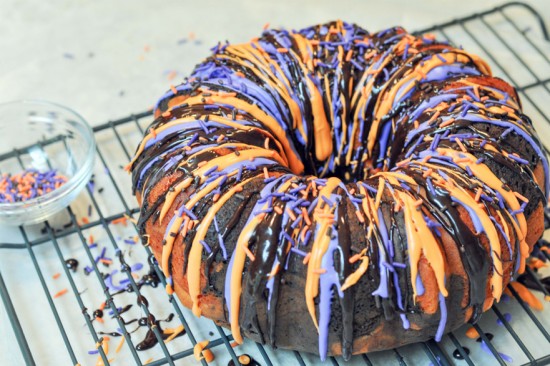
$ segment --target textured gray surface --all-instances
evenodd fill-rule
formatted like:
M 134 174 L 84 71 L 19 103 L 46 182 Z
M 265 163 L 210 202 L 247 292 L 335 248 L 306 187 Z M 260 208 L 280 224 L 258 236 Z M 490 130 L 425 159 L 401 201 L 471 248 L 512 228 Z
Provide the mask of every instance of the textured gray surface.
M 147 109 L 167 88 L 189 73 L 195 63 L 208 54 L 208 49 L 219 40 L 241 42 L 259 34 L 264 24 L 268 22 L 273 26 L 300 27 L 337 18 L 356 23 L 372 31 L 394 25 L 401 25 L 410 30 L 417 29 L 477 11 L 485 10 L 501 3 L 497 1 L 464 0 L 456 1 L 408 1 L 404 0 L 370 1 L 347 0 L 333 1 L 306 0 L 250 1 L 237 0 L 221 1 L 118 1 L 36 1 L 0 0 L 0 35 L 0 101 L 26 98 L 51 100 L 68 106 L 79 112 L 93 125 Z M 0 365 L 19 365 L 23 363 L 6 315 L 4 307 L 0 304 Z M 528 1 L 550 22 L 550 2 L 543 0 Z M 40 365 L 56 364 L 54 359 L 39 359 Z M 177 77 L 169 82 L 170 72 L 177 72 Z M 9 241 L 4 231 L 1 239 Z M 47 347 L 47 342 L 39 342 Z

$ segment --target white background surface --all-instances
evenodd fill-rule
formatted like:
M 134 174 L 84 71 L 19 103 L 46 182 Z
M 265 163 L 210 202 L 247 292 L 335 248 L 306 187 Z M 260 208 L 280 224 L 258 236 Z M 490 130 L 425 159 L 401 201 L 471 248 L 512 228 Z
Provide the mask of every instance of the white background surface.
M 0 101 L 28 98 L 44 99 L 64 104 L 78 111 L 93 125 L 147 109 L 172 83 L 176 84 L 195 64 L 208 54 L 210 48 L 219 40 L 243 42 L 259 34 L 264 24 L 268 22 L 275 27 L 297 28 L 338 18 L 361 25 L 372 32 L 393 25 L 401 25 L 412 31 L 477 11 L 486 10 L 503 2 L 497 1 L 463 0 L 457 1 L 408 1 L 404 0 L 376 1 L 328 1 L 310 0 L 244 1 L 240 0 L 218 1 L 105 1 L 40 1 L 0 0 Z M 19 365 L 23 363 L 2 304 L 0 304 L 0 365 Z M 550 1 L 532 0 L 526 2 L 533 5 L 550 25 Z M 168 81 L 168 74 L 175 70 L 179 76 L 172 81 Z M 3 241 L 8 241 L 5 233 L 0 233 Z M 45 365 L 50 363 L 46 360 L 38 360 Z

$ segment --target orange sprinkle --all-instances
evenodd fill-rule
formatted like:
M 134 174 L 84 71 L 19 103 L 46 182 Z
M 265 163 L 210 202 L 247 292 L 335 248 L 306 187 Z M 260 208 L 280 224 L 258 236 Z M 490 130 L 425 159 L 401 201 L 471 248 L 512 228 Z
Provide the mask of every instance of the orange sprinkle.
M 104 310 L 106 305 L 105 301 L 104 303 L 103 301 L 99 308 L 100 310 Z
M 411 158 L 407 158 L 407 159 L 397 162 L 396 165 L 397 167 L 401 167 L 407 165 L 409 162 L 410 164 Z
M 362 254 L 360 253 L 358 253 L 349 258 L 349 263 L 352 264 L 358 261 L 362 256 Z
M 515 113 L 515 111 L 511 108 L 505 105 L 501 106 L 500 108 L 509 113 Z
M 174 80 L 177 75 L 177 71 L 176 71 L 173 70 L 168 73 L 167 77 L 169 81 Z
M 119 353 L 122 348 L 123 345 L 125 341 L 125 337 L 122 337 L 121 340 L 116 348 L 115 352 L 118 353 Z
M 308 263 L 310 259 L 311 255 L 311 253 L 306 253 L 308 254 L 304 257 L 303 262 L 304 265 Z
M 112 260 L 103 258 L 101 258 L 100 261 L 101 262 L 105 264 L 112 264 Z
M 295 221 L 297 218 L 293 211 L 289 209 L 286 209 L 286 213 L 290 216 L 293 221 Z
M 531 307 L 536 310 L 541 311 L 543 310 L 543 306 L 539 299 L 526 287 L 522 284 L 518 282 L 514 281 L 509 284 L 517 293 L 521 299 Z M 508 288 L 503 292 L 510 296 L 512 296 L 511 292 Z
M 304 207 L 302 207 L 302 215 L 304 219 L 304 220 L 308 226 L 311 226 L 312 224 L 310 217 L 309 217 L 307 209 Z
M 264 24 L 262 29 L 265 30 L 267 30 L 269 28 L 270 24 L 269 22 L 268 22 Z
M 470 158 L 466 157 L 462 158 L 454 159 L 452 160 L 456 163 L 459 163 L 470 162 Z
M 432 168 L 428 168 L 425 172 L 424 170 L 423 177 L 423 178 L 427 178 L 429 176 L 433 173 L 433 169 Z
M 56 293 L 53 297 L 56 298 L 60 297 L 67 293 L 69 291 L 66 289 L 67 288 L 63 289 Z
M 243 249 L 251 261 L 255 261 L 255 257 L 253 253 L 252 253 L 248 247 L 248 246 L 243 245 Z
M 467 152 L 467 150 L 465 146 L 463 144 L 458 137 L 454 137 L 456 138 L 454 139 L 457 144 L 458 144 L 460 148 L 463 152 Z
M 481 188 L 478 188 L 476 192 L 475 201 L 478 202 L 479 202 L 480 198 L 481 198 L 482 190 Z
M 282 47 L 281 48 L 277 48 L 277 51 L 280 53 L 287 53 L 290 51 L 286 48 Z
M 413 124 L 415 129 L 418 129 L 419 125 L 419 124 L 418 120 L 415 120 Z
M 466 334 L 467 337 L 471 339 L 476 339 L 480 336 L 477 330 L 473 327 L 469 327 L 465 334 Z
M 190 32 L 189 35 L 189 39 L 191 40 L 193 40 L 197 37 L 196 36 L 194 32 Z
M 60 273 L 56 273 L 51 277 L 54 279 L 58 279 L 60 277 Z
M 234 341 L 235 342 L 231 342 L 230 344 L 232 348 L 238 347 L 240 344 Z
M 144 365 L 146 365 L 152 362 L 153 360 L 153 358 L 151 358 L 147 359 L 144 363 Z
M 328 271 L 326 269 L 322 268 L 317 268 L 319 269 L 315 269 L 314 268 L 313 273 L 320 274 L 324 274 Z
M 111 223 L 116 225 L 117 224 L 123 224 L 125 227 L 127 224 L 127 218 L 123 216 L 124 217 L 121 217 L 112 221 L 111 222 Z
M 89 219 L 87 217 L 83 217 L 81 220 L 84 224 L 88 224 L 89 223 Z
M 448 119 L 447 121 L 443 122 L 439 125 L 441 128 L 445 127 L 453 123 L 456 120 L 453 118 Z
M 529 200 L 518 192 L 515 191 L 513 192 L 515 196 L 519 199 L 524 202 L 529 202 Z
M 172 85 L 170 85 L 170 88 L 174 95 L 178 94 L 178 92 L 176 88 Z
M 353 51 L 351 48 L 347 53 L 345 59 L 346 62 L 348 62 L 352 59 Z
M 273 208 L 276 213 L 280 215 L 284 214 L 283 213 L 283 212 L 282 208 L 278 206 L 274 206 Z
M 104 322 L 104 320 L 102 318 L 98 317 L 96 317 L 95 320 L 98 321 L 98 322 L 103 324 Z
M 243 73 L 239 71 L 238 71 L 234 73 L 236 76 L 244 78 L 245 77 L 244 73 Z
M 360 223 L 364 223 L 365 221 L 363 214 L 358 210 L 356 210 L 355 213 Z
M 89 241 L 89 244 L 93 244 L 94 243 L 94 239 L 93 235 L 90 234 L 88 241 Z

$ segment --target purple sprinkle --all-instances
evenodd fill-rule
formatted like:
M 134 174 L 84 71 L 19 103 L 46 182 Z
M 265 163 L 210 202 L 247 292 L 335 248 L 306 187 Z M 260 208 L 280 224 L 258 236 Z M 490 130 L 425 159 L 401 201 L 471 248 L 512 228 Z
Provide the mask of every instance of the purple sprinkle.
M 88 248 L 91 249 L 95 248 L 99 245 L 97 243 L 93 243 L 89 245 Z
M 436 54 L 436 58 L 437 56 L 443 63 L 447 63 L 447 60 L 439 54 Z
M 513 128 L 511 127 L 509 128 L 502 133 L 500 137 L 503 138 L 507 136 L 507 135 L 513 131 Z
M 131 266 L 131 272 L 136 272 L 142 269 L 143 268 L 143 264 L 141 263 L 137 263 Z
M 333 207 L 334 205 L 334 201 L 333 201 L 329 198 L 323 195 L 322 198 L 329 206 L 329 207 Z
M 292 247 L 291 250 L 293 252 L 303 257 L 306 257 L 307 255 L 307 253 L 297 248 Z
M 104 257 L 106 253 L 107 249 L 105 246 L 102 250 L 101 255 L 100 253 L 99 259 L 105 258 Z
M 88 351 L 88 354 L 93 355 L 97 354 L 100 352 L 96 349 L 94 350 L 92 350 Z
M 93 181 L 89 181 L 87 185 L 88 188 L 91 192 L 92 194 L 94 191 L 95 183 Z
M 203 246 L 209 255 L 212 251 L 211 248 L 209 246 L 206 242 L 207 241 L 201 240 L 199 241 L 202 246 L 203 244 Z
M 510 322 L 512 318 L 512 315 L 509 313 L 504 313 L 503 316 L 506 322 Z M 499 318 L 497 320 L 497 324 L 501 326 L 505 326 L 504 325 L 503 321 Z
M 181 207 L 182 212 L 184 212 L 193 220 L 197 220 L 197 216 L 192 212 L 189 210 L 184 206 Z
M 527 165 L 530 163 L 527 160 L 523 159 L 512 154 L 509 154 L 508 157 L 513 160 L 521 164 Z
M 135 245 L 137 243 L 132 239 L 126 239 L 125 238 L 124 243 L 131 245 Z
M 487 353 L 494 356 L 493 352 L 491 350 L 485 342 L 485 341 L 482 340 L 481 344 L 481 348 Z M 507 362 L 513 362 L 513 361 L 512 357 L 508 356 L 508 355 L 498 352 L 498 356 L 499 354 L 501 358 Z
M 224 244 L 223 238 L 221 234 L 218 234 L 218 239 L 224 260 L 227 260 L 227 251 Z
M 218 167 L 217 165 L 215 166 L 214 166 L 207 170 L 204 174 L 204 176 L 208 176 L 219 168 Z

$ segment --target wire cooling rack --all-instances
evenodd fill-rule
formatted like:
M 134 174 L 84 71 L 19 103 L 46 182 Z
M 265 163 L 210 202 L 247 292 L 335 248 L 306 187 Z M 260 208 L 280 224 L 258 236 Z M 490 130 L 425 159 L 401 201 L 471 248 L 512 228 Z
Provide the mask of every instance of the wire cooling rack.
M 208 347 L 216 357 L 212 364 L 227 365 L 230 360 L 239 365 L 238 356 L 247 353 L 262 365 L 292 364 L 305 365 L 320 363 L 317 357 L 303 353 L 270 349 L 252 342 L 233 348 L 231 334 L 207 319 L 197 319 L 172 296 L 166 294 L 163 288 L 166 283 L 161 271 L 152 257 L 150 248 L 137 243 L 135 226 L 129 218 L 136 218 L 139 212 L 131 192 L 129 180 L 121 168 L 131 157 L 136 145 L 151 119 L 151 112 L 144 112 L 94 127 L 97 144 L 95 175 L 83 194 L 66 211 L 41 225 L 20 227 L 7 234 L 20 238 L 19 243 L 0 243 L 0 293 L 23 357 L 27 364 L 120 365 L 124 364 L 173 365 L 197 364 L 192 355 L 197 341 L 210 340 Z M 541 136 L 550 136 L 550 45 L 547 31 L 539 14 L 528 5 L 515 2 L 415 32 L 419 34 L 431 32 L 489 60 L 495 74 L 512 82 L 521 94 L 525 109 L 532 118 Z M 542 312 L 534 310 L 526 304 L 515 290 L 509 287 L 512 296 L 492 308 L 474 328 L 481 335 L 477 342 L 464 336 L 465 327 L 446 335 L 440 343 L 429 341 L 388 351 L 353 357 L 349 364 L 357 365 L 396 364 L 400 365 L 550 364 L 550 304 Z M 159 323 L 150 318 L 154 314 L 158 320 L 169 315 L 164 329 L 183 325 L 186 334 L 167 343 L 162 342 L 166 337 Z M 541 288 L 538 297 L 550 296 L 535 273 L 530 268 L 526 275 Z M 144 274 L 159 276 L 159 287 L 140 285 Z M 136 347 L 145 337 L 159 343 L 147 351 L 137 351 Z M 22 163 L 24 149 L 1 156 Z M 116 253 L 122 253 L 130 269 L 122 272 Z M 80 265 L 74 273 L 65 263 L 70 258 L 78 259 Z M 103 322 L 95 318 L 94 311 L 105 302 Z M 336 366 L 345 362 L 341 358 L 329 358 L 326 362 Z M 129 291 L 113 291 L 115 281 Z M 548 252 L 540 251 L 546 259 L 550 259 Z M 25 273 L 23 288 L 20 273 Z M 142 323 L 133 319 L 149 318 Z M 114 334 L 109 341 L 105 333 Z M 542 240 L 537 247 L 545 244 Z

